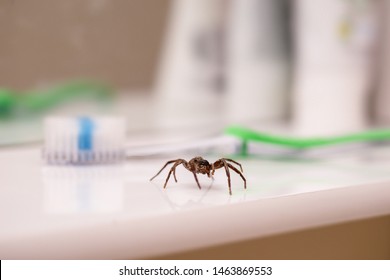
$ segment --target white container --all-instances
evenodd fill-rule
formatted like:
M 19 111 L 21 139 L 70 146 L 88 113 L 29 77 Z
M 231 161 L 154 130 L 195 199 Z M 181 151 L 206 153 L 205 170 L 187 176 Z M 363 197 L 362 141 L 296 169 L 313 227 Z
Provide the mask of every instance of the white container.
M 297 133 L 305 136 L 332 135 L 358 131 L 365 128 L 368 120 L 368 102 L 369 94 L 372 84 L 372 66 L 374 55 L 374 50 L 377 43 L 377 30 L 379 22 L 379 2 L 374 0 L 358 1 L 330 0 L 295 0 L 295 39 L 296 61 L 293 110 L 294 122 Z
M 382 56 L 379 62 L 379 77 L 380 75 L 379 83 L 378 92 L 375 97 L 374 108 L 374 112 L 376 121 L 380 124 L 384 124 L 389 125 L 390 123 L 390 65 L 390 1 L 384 1 L 384 15 L 383 39 L 381 47 L 382 52 Z
M 223 0 L 176 0 L 172 2 L 172 7 L 162 59 L 157 79 L 156 92 L 156 103 L 157 125 L 162 126 L 181 126 L 191 124 L 208 123 L 221 117 L 222 106 L 221 101 L 221 96 L 223 89 L 223 38 L 225 6 L 227 2 Z
M 236 123 L 245 123 L 253 121 L 282 119 L 286 115 L 288 76 L 287 41 L 287 20 L 285 16 L 287 2 L 283 0 L 232 0 L 229 9 L 227 36 L 227 116 L 230 121 Z

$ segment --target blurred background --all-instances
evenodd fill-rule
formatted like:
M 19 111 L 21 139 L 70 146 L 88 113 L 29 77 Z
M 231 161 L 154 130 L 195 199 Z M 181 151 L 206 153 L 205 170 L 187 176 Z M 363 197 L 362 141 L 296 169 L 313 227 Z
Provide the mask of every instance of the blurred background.
M 110 1 L 106 0 L 64 1 L 37 0 L 31 3 L 17 0 L 1 0 L 0 5 L 0 33 L 3 39 L 0 48 L 0 122 L 4 132 L 10 122 L 37 119 L 49 114 L 76 114 L 101 113 L 103 103 L 106 113 L 125 115 L 130 119 L 129 129 L 183 128 L 191 124 L 201 126 L 210 125 L 220 129 L 229 124 L 260 125 L 272 122 L 287 122 L 291 133 L 302 135 L 330 135 L 362 130 L 372 126 L 389 124 L 390 118 L 387 107 L 390 101 L 390 90 L 387 75 L 390 67 L 388 49 L 390 42 L 386 15 L 389 11 L 389 2 L 382 0 L 324 0 L 318 1 L 300 0 L 276 0 L 140 1 Z M 6 142 L 22 137 L 20 133 L 11 137 Z M 111 100 L 95 98 L 102 95 Z M 13 125 L 10 129 L 14 133 L 17 126 Z M 38 131 L 35 126 L 30 132 Z
M 0 0 L 0 164 L 6 172 L 0 173 L 3 213 L 10 213 L 0 221 L 6 237 L 41 232 L 44 240 L 49 229 L 64 234 L 63 229 L 85 229 L 84 238 L 89 241 L 92 225 L 120 223 L 130 227 L 132 218 L 165 214 L 183 210 L 187 214 L 194 209 L 267 199 L 299 194 L 309 192 L 319 193 L 317 198 L 293 208 L 305 219 L 311 215 L 313 223 L 306 223 L 307 227 L 340 222 L 349 218 L 350 225 L 335 225 L 323 231 L 309 230 L 303 236 L 291 234 L 285 238 L 275 238 L 269 250 L 263 250 L 270 240 L 257 241 L 255 251 L 251 242 L 196 252 L 191 256 L 201 258 L 206 254 L 233 258 L 258 257 L 261 251 L 266 258 L 298 257 L 305 258 L 389 258 L 389 219 L 384 204 L 389 197 L 382 187 L 366 193 L 379 194 L 382 204 L 377 203 L 363 192 L 350 190 L 345 201 L 336 191 L 334 199 L 323 200 L 321 190 L 389 181 L 390 147 L 372 145 L 366 149 L 353 149 L 352 155 L 337 152 L 335 161 L 317 157 L 313 159 L 301 149 L 282 151 L 283 157 L 240 158 L 250 185 L 247 192 L 243 191 L 241 177 L 233 178 L 234 196 L 228 196 L 224 174 L 202 192 L 194 187 L 192 174 L 183 172 L 184 184 L 164 194 L 160 182 L 153 184 L 146 180 L 159 169 L 164 161 L 174 158 L 170 150 L 161 158 L 129 160 L 124 168 L 103 166 L 85 168 L 78 166 L 62 167 L 43 165 L 39 156 L 43 138 L 43 120 L 49 116 L 119 116 L 127 119 L 127 139 L 134 152 L 142 145 L 170 143 L 179 150 L 180 157 L 186 158 L 177 144 L 191 141 L 200 146 L 200 139 L 218 140 L 217 145 L 226 146 L 220 137 L 228 125 L 239 125 L 288 137 L 329 137 L 390 127 L 390 26 L 390 0 L 220 0 L 70 0 L 64 1 L 42 0 Z M 272 200 L 268 209 L 276 218 L 269 218 L 268 211 L 263 211 L 266 220 L 274 221 L 277 229 L 286 224 L 295 226 L 287 206 L 280 207 Z M 145 229 L 147 234 L 166 229 L 167 246 L 177 243 L 164 225 L 156 230 Z M 17 240 L 15 247 L 8 247 L 13 256 L 19 257 L 17 248 L 25 248 L 24 243 Z M 103 242 L 108 249 L 114 238 L 96 238 L 97 249 Z M 33 149 L 13 148 L 13 144 L 33 144 Z M 41 246 L 56 253 L 41 256 L 58 257 L 56 247 Z M 361 222 L 350 221 L 359 218 L 369 218 L 375 215 L 375 219 Z M 238 220 L 252 224 L 251 220 L 233 214 Z M 132 251 L 118 243 L 117 251 Z M 85 244 L 76 233 L 75 244 Z M 0 235 L 1 245 L 8 246 L 8 241 Z M 242 247 L 253 255 L 238 254 Z M 26 238 L 27 250 L 35 244 Z M 146 249 L 157 243 L 158 239 L 145 245 Z M 139 242 L 147 239 L 141 231 Z M 384 136 L 381 140 L 390 138 L 388 130 Z M 91 256 L 83 252 L 75 257 Z M 207 222 L 197 229 L 207 229 Z M 311 244 L 321 244 L 323 251 Z M 122 240 L 128 238 L 127 227 Z M 201 184 L 210 184 L 206 177 Z M 183 254 L 171 258 L 189 257 Z M 215 234 L 224 235 L 216 229 Z
M 16 0 L 1 0 L 0 5 L 0 33 L 2 37 L 1 52 L 1 85 L 19 90 L 31 89 L 48 84 L 81 78 L 90 78 L 106 82 L 118 89 L 150 89 L 153 83 L 155 72 L 164 33 L 170 1 L 143 1 L 139 0 L 125 1 L 88 0 L 84 1 L 58 1 L 40 0 L 33 3 Z

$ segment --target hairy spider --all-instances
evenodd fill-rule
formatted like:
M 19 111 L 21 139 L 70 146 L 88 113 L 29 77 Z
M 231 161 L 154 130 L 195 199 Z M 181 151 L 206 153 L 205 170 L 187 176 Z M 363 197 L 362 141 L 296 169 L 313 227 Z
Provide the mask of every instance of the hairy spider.
M 187 162 L 186 160 L 182 159 L 171 160 L 166 163 L 157 174 L 150 179 L 151 181 L 156 177 L 170 164 L 174 163 L 169 172 L 164 185 L 164 190 L 166 187 L 169 179 L 172 173 L 175 180 L 177 183 L 176 173 L 175 175 L 176 167 L 182 164 L 188 170 L 193 173 L 195 179 L 200 190 L 201 188 L 196 174 L 207 174 L 207 176 L 213 178 L 215 170 L 224 167 L 225 169 L 228 180 L 229 194 L 232 195 L 231 186 L 230 173 L 229 168 L 236 172 L 243 179 L 244 183 L 244 187 L 246 190 L 246 180 L 242 173 L 243 171 L 241 164 L 231 159 L 226 158 L 222 158 L 218 160 L 211 164 L 206 160 L 201 157 L 196 157 Z M 239 170 L 229 162 L 237 164 L 241 168 Z

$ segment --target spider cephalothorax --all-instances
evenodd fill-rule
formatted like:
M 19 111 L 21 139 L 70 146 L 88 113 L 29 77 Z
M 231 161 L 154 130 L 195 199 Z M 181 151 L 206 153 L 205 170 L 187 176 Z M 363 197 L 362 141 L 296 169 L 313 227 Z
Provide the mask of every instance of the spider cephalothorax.
M 193 172 L 203 174 L 207 174 L 208 177 L 210 177 L 210 173 L 212 169 L 212 165 L 206 160 L 205 160 L 201 157 L 196 157 L 192 159 L 188 162 L 190 168 L 189 170 Z
M 229 169 L 231 169 L 241 176 L 244 182 L 244 187 L 246 190 L 246 180 L 242 173 L 243 172 L 241 164 L 231 159 L 226 158 L 222 158 L 218 160 L 211 164 L 206 160 L 201 157 L 195 157 L 188 162 L 183 159 L 179 159 L 168 161 L 157 174 L 150 179 L 150 181 L 157 177 L 167 165 L 174 163 L 167 176 L 164 188 L 166 188 L 169 179 L 172 173 L 175 180 L 177 182 L 175 171 L 177 166 L 181 164 L 188 170 L 193 173 L 199 189 L 201 189 L 198 179 L 196 174 L 207 174 L 208 177 L 213 177 L 215 170 L 224 167 L 225 169 L 228 180 L 229 194 L 232 194 L 231 190 L 231 186 L 230 173 Z M 237 164 L 241 168 L 239 170 L 229 162 Z

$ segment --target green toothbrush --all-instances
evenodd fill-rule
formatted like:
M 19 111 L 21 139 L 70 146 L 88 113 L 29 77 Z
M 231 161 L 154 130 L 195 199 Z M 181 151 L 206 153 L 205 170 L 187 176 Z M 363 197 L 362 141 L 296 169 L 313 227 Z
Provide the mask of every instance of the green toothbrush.
M 289 137 L 277 136 L 259 132 L 240 126 L 230 126 L 225 129 L 225 133 L 236 137 L 242 140 L 241 155 L 248 155 L 248 142 L 253 141 L 282 146 L 284 147 L 296 149 L 304 149 L 325 146 L 347 143 L 357 142 L 390 140 L 390 129 L 384 129 L 372 130 L 359 133 L 350 134 L 332 137 L 319 137 L 309 138 Z

